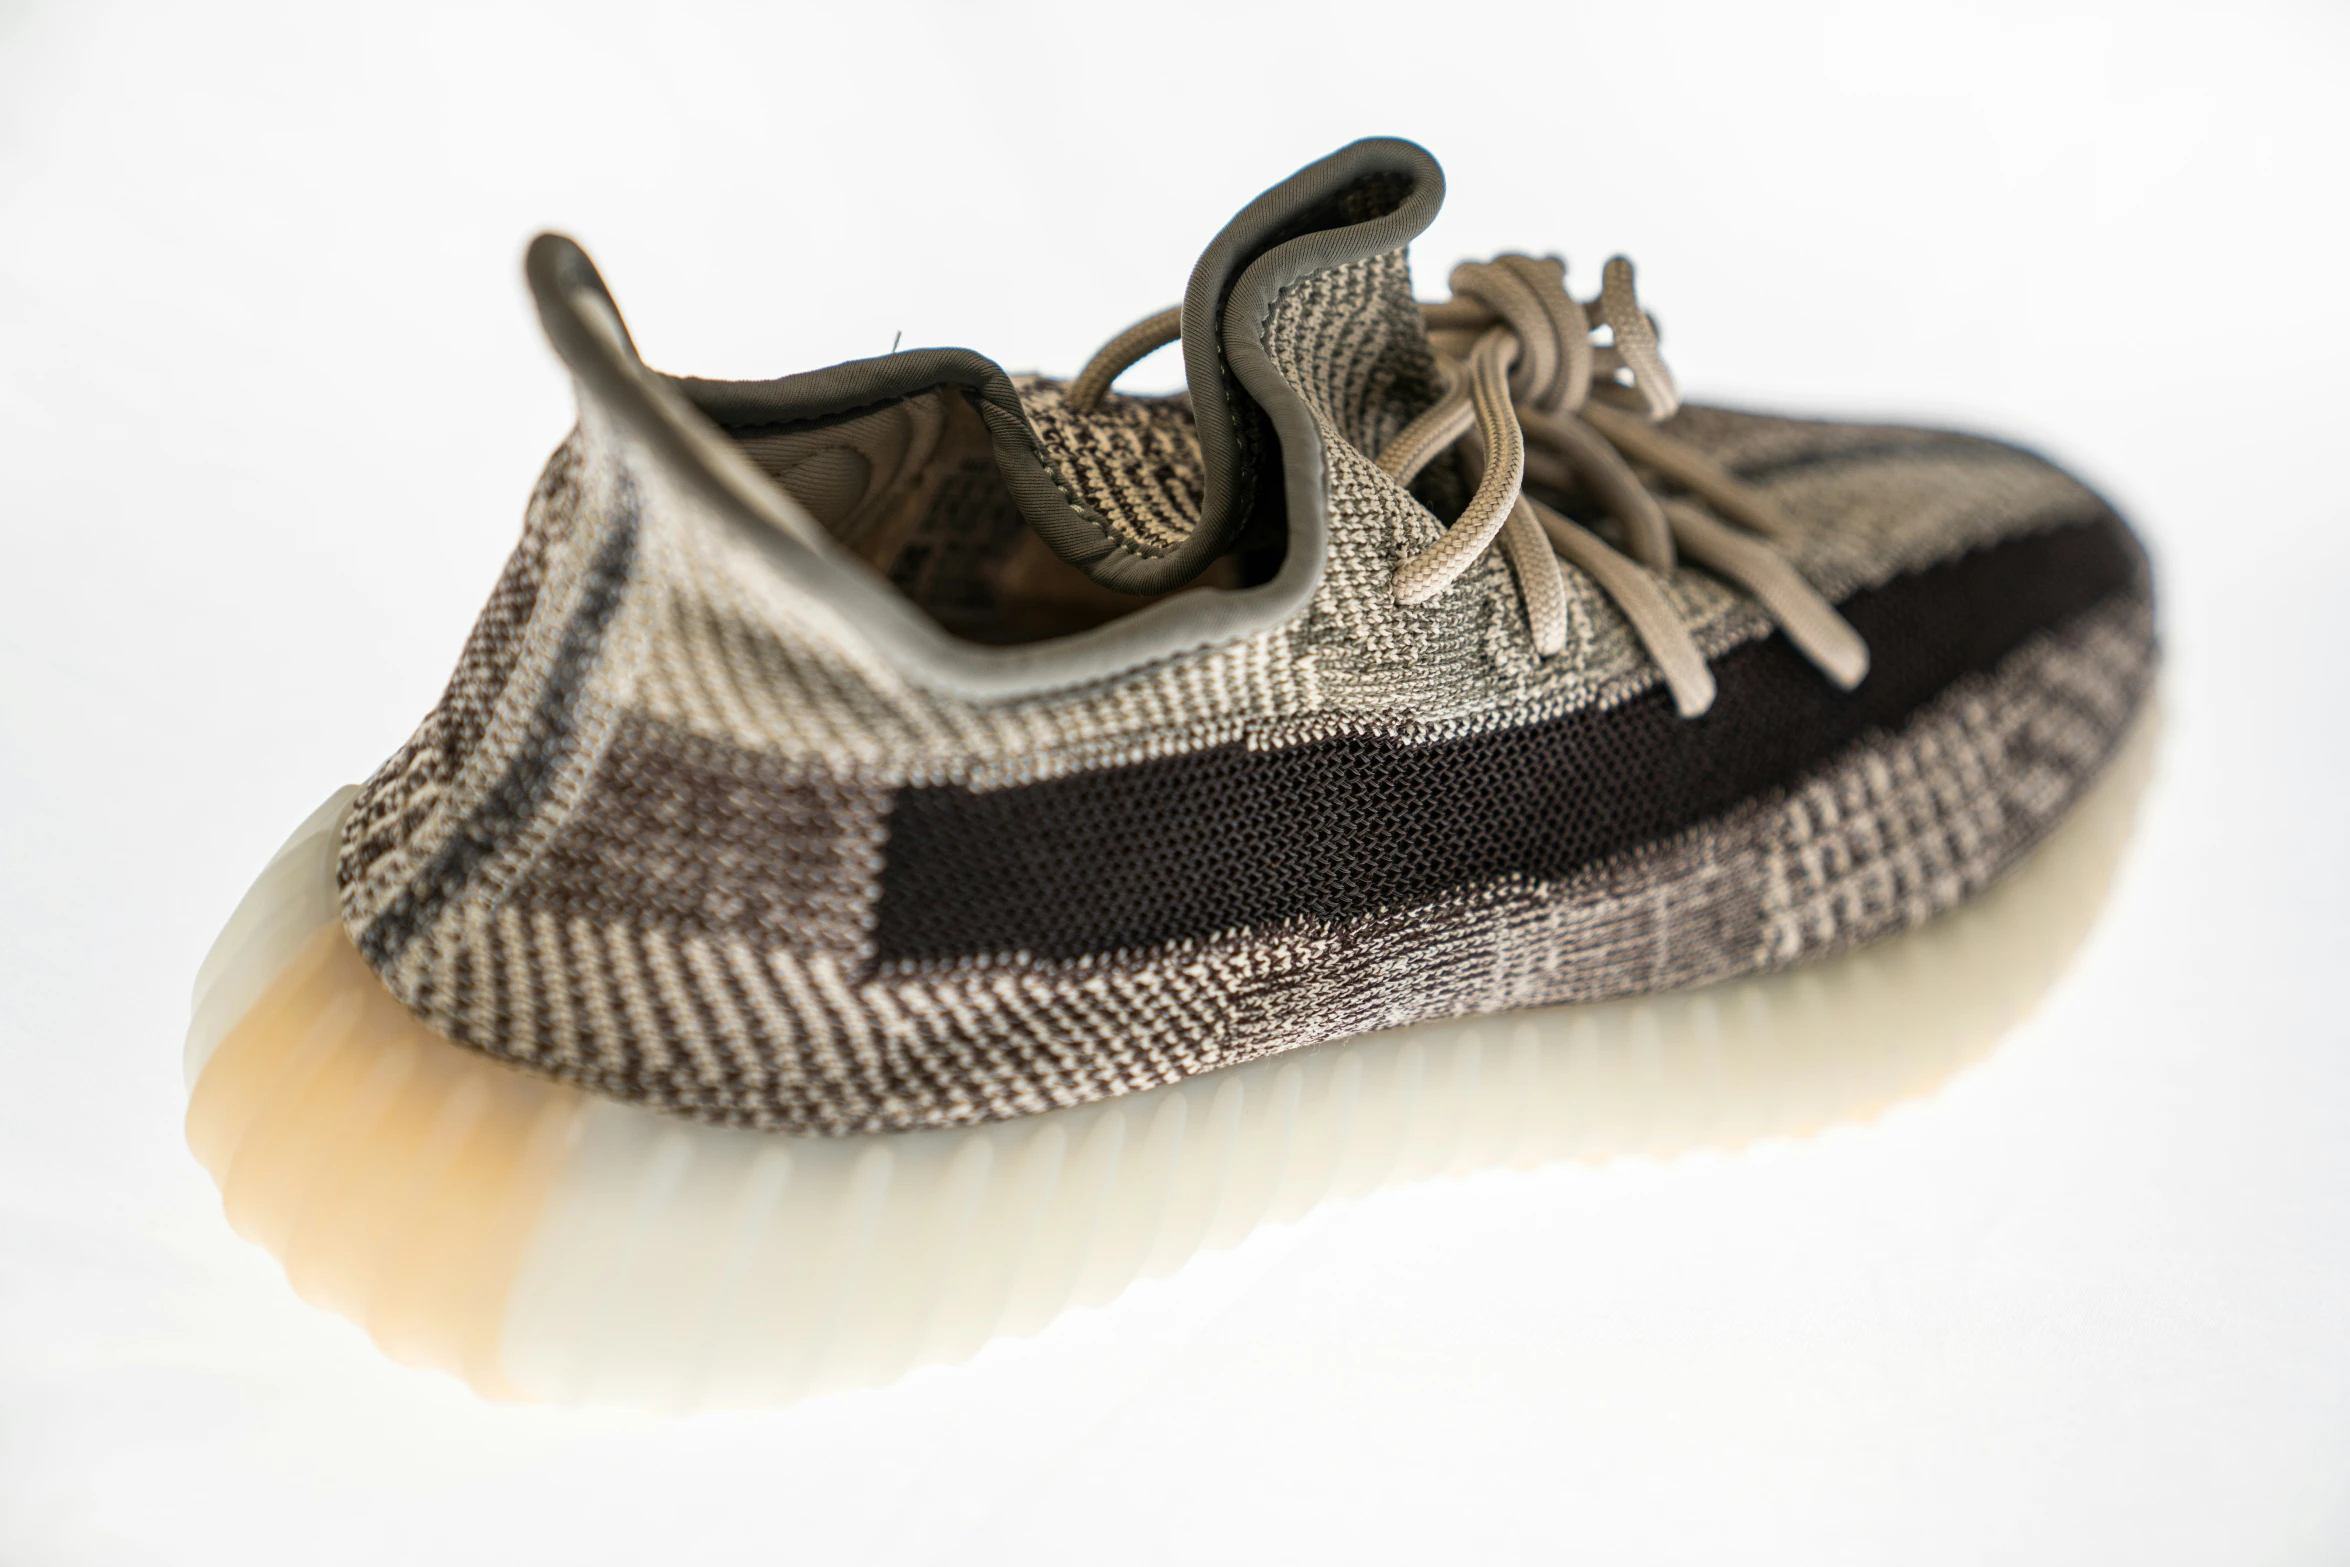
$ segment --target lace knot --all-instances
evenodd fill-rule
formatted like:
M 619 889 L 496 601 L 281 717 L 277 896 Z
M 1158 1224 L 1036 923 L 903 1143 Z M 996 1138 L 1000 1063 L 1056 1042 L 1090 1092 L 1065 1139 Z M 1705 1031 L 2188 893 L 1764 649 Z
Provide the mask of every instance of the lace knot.
M 1513 254 L 1458 266 L 1450 276 L 1454 299 L 1422 307 L 1447 390 L 1373 459 L 1398 485 L 1408 486 L 1442 453 L 1464 446 L 1480 477 L 1468 505 L 1434 544 L 1398 565 L 1393 586 L 1398 603 L 1420 604 L 1441 595 L 1498 539 L 1519 581 L 1537 651 L 1547 657 L 1564 649 L 1566 593 L 1560 558 L 1586 573 L 1615 603 L 1663 675 L 1681 714 L 1694 717 L 1709 709 L 1715 692 L 1710 671 L 1662 587 L 1685 556 L 1749 591 L 1815 665 L 1847 690 L 1867 673 L 1866 645 L 1774 546 L 1792 541 L 1796 530 L 1771 506 L 1706 457 L 1654 427 L 1680 408 L 1679 386 L 1661 357 L 1656 324 L 1638 302 L 1631 262 L 1618 255 L 1604 266 L 1600 293 L 1586 305 L 1567 292 L 1564 261 Z M 1551 493 L 1577 498 L 1619 530 L 1621 547 L 1524 491 L 1529 477 Z M 1637 396 L 1640 415 L 1593 391 L 1595 381 Z
M 1397 566 L 1391 588 L 1398 603 L 1419 606 L 1441 596 L 1498 541 L 1516 574 L 1536 651 L 1547 658 L 1565 649 L 1568 601 L 1562 559 L 1589 577 L 1614 603 L 1661 672 L 1682 716 L 1705 713 L 1716 695 L 1709 668 L 1663 586 L 1687 559 L 1748 592 L 1812 663 L 1843 689 L 1856 687 L 1869 669 L 1867 645 L 1781 552 L 1800 532 L 1769 502 L 1699 451 L 1658 428 L 1682 406 L 1677 382 L 1661 357 L 1657 325 L 1638 300 L 1632 263 L 1620 255 L 1604 264 L 1598 296 L 1585 303 L 1570 295 L 1561 258 L 1508 254 L 1454 268 L 1451 300 L 1420 306 L 1446 390 L 1372 459 L 1399 486 L 1408 487 L 1434 460 L 1459 446 L 1478 477 L 1469 503 L 1434 543 Z M 1136 324 L 1099 351 L 1065 393 L 1065 406 L 1082 411 L 1096 405 L 1119 373 L 1141 355 L 1180 337 L 1180 311 L 1168 310 Z M 1525 491 L 1529 480 L 1614 530 L 1612 541 Z

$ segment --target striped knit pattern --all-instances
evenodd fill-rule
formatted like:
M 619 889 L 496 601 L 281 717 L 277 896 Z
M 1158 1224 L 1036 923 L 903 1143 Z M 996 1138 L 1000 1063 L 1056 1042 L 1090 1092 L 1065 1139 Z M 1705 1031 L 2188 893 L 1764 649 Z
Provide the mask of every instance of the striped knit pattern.
M 534 498 L 522 540 L 439 708 L 365 789 L 346 826 L 340 876 L 346 929 L 394 994 L 442 1033 L 494 1056 L 598 1091 L 732 1125 L 828 1133 L 951 1125 L 1087 1101 L 1352 1032 L 1425 1018 L 1691 984 L 1814 956 L 1924 918 L 1993 878 L 2062 812 L 2117 741 L 2152 667 L 2152 626 L 2142 593 L 2038 637 L 1787 791 L 1759 796 L 1700 828 L 1555 880 L 1505 879 L 1345 920 L 1214 931 L 1156 948 L 1050 962 L 1017 952 L 881 965 L 872 938 L 893 799 L 920 784 L 996 790 L 1233 744 L 1270 751 L 1361 733 L 1425 744 L 1624 705 L 1658 678 L 1611 602 L 1570 569 L 1568 653 L 1535 658 L 1516 586 L 1496 556 L 1430 605 L 1396 605 L 1389 579 L 1442 525 L 1369 459 L 1434 393 L 1433 371 L 1400 251 L 1306 277 L 1278 300 L 1263 326 L 1272 360 L 1309 402 L 1323 441 L 1329 544 L 1324 582 L 1295 621 L 1078 690 L 983 705 L 916 688 L 867 651 L 855 627 L 768 567 L 591 400 Z M 2024 452 L 1962 437 L 1691 409 L 1674 430 L 1765 490 L 1806 529 L 1794 554 L 1809 578 L 1835 597 L 2103 510 L 2079 484 Z M 1145 543 L 1176 538 L 1198 457 L 1173 400 L 1117 399 L 1096 426 L 1067 415 L 1051 383 L 1027 382 L 1022 395 L 1055 479 Z M 1710 577 L 1683 571 L 1667 589 L 1709 657 L 1769 632 L 1756 606 Z
M 2119 741 L 2152 670 L 2151 620 L 2142 605 L 2124 605 L 2034 642 L 1989 676 L 1964 681 L 1900 734 L 1869 744 L 1804 785 L 1662 847 L 1552 883 L 1501 882 L 1424 905 L 1334 926 L 1310 921 L 1096 961 L 963 963 L 869 973 L 854 949 L 610 913 L 555 915 L 534 882 L 496 913 L 475 913 L 446 952 L 447 985 L 423 996 L 425 1015 L 445 1031 L 474 1018 L 493 1023 L 508 1059 L 611 1094 L 737 1126 L 834 1133 L 952 1124 L 1015 1115 L 1144 1088 L 1306 1043 L 1433 1018 L 1673 988 L 1804 961 L 1899 929 L 1977 892 L 2046 832 Z
M 1185 540 L 1198 525 L 1206 481 L 1189 396 L 1153 397 L 1106 396 L 1099 407 L 1081 415 L 1064 407 L 1062 383 L 1039 377 L 1020 377 L 1015 384 L 1048 471 L 1073 507 L 1102 523 L 1113 536 L 1141 554 L 1161 555 Z

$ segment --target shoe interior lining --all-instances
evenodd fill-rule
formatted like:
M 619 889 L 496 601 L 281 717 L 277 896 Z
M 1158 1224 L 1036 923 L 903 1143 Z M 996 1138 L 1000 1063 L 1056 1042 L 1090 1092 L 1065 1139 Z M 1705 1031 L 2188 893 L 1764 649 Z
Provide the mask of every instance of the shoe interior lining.
M 778 430 L 730 430 L 742 449 L 821 524 L 947 630 L 972 641 L 1003 646 L 1070 635 L 1132 613 L 1164 597 L 1127 594 L 1101 586 L 1057 556 L 1029 524 L 997 467 L 988 429 L 967 399 L 954 387 L 939 387 L 837 420 Z M 1187 588 L 1239 586 L 1237 564 L 1230 558 L 1216 562 Z

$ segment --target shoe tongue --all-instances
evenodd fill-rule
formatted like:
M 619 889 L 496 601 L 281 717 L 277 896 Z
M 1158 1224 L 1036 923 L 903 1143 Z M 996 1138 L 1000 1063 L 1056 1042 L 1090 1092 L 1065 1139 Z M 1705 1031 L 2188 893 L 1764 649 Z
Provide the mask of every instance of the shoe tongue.
M 1431 395 L 1433 369 L 1404 261 L 1403 244 L 1432 218 L 1442 196 L 1442 175 L 1426 152 L 1409 142 L 1367 139 L 1319 161 L 1259 197 L 1224 227 L 1193 268 L 1182 309 L 1186 393 L 1151 398 L 1112 393 L 1087 410 L 1070 407 L 1064 381 L 1022 376 L 1012 382 L 1040 462 L 1063 506 L 1029 505 L 1031 520 L 1054 551 L 1105 586 L 1138 593 L 1163 593 L 1188 585 L 1230 553 L 1279 550 L 1287 521 L 1282 453 L 1264 399 L 1301 401 L 1355 445 L 1369 450 Z

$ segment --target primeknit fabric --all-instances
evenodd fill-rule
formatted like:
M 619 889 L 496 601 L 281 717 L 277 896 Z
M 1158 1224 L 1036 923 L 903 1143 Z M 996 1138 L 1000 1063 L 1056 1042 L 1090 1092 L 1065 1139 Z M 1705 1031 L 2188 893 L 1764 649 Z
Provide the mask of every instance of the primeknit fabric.
M 1688 985 L 1812 959 L 1931 916 L 1984 886 L 2058 820 L 2119 742 L 2153 674 L 2155 641 L 2146 561 L 2106 505 L 2072 478 L 2021 449 L 1962 435 L 1684 407 L 1664 428 L 1770 498 L 1800 529 L 1788 556 L 1869 642 L 1875 666 L 1849 694 L 1802 662 L 1749 598 L 1686 566 L 1662 584 L 1720 688 L 1705 718 L 1678 719 L 1638 638 L 1591 580 L 1567 570 L 1567 649 L 1540 657 L 1509 566 L 1496 552 L 1428 604 L 1397 604 L 1392 575 L 1446 525 L 1372 460 L 1441 390 L 1400 250 L 1338 261 L 1289 284 L 1255 328 L 1274 368 L 1310 409 L 1319 450 L 1266 457 L 1317 465 L 1327 553 L 1312 599 L 1286 622 L 1072 688 L 985 702 L 923 687 L 876 653 L 853 622 L 715 521 L 706 493 L 593 394 L 537 487 L 518 544 L 439 705 L 365 787 L 345 823 L 339 874 L 345 930 L 391 991 L 438 1031 L 494 1057 L 604 1093 L 726 1124 L 824 1134 L 947 1126 L 1085 1102 L 1369 1028 Z M 1142 552 L 1177 543 L 1199 517 L 1200 449 L 1188 399 L 1119 398 L 1079 415 L 1044 377 L 1015 383 L 1037 459 L 1068 499 Z M 960 457 L 903 535 L 928 545 L 879 568 L 950 626 L 982 616 L 1011 541 L 1006 502 Z
M 1027 375 L 1014 381 L 1049 472 L 1072 504 L 1097 519 L 1125 543 L 1144 554 L 1160 554 L 1189 536 L 1198 524 L 1205 477 L 1189 397 L 1133 397 L 1113 395 L 1083 415 L 1065 407 L 1062 382 Z
M 1876 654 L 1870 678 L 1852 695 L 1835 691 L 1780 638 L 1748 643 L 1716 661 L 1720 709 L 1697 723 L 1680 719 L 1659 689 L 1612 708 L 1446 738 L 1420 737 L 1412 724 L 1268 749 L 1235 743 L 996 790 L 940 783 L 897 790 L 886 829 L 893 852 L 881 881 L 873 940 L 880 961 L 1019 951 L 1064 958 L 1303 916 L 1344 917 L 1509 875 L 1555 877 L 1703 823 L 1746 798 L 1825 764 L 1872 729 L 1897 729 L 1959 673 L 1991 668 L 2038 630 L 2131 592 L 2141 563 L 2110 519 L 2094 517 L 2013 540 L 1850 597 L 1843 608 Z

